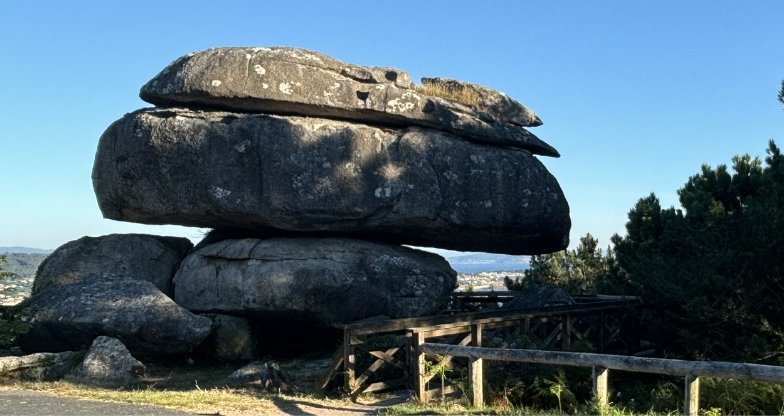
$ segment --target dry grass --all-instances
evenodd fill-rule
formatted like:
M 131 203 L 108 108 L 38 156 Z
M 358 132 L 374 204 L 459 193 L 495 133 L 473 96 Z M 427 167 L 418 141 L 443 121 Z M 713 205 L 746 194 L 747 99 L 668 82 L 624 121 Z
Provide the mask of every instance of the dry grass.
M 338 415 L 346 408 L 346 414 L 363 414 L 346 398 L 335 399 L 309 394 L 281 395 L 246 389 L 232 389 L 222 386 L 222 380 L 239 367 L 235 365 L 229 366 L 178 365 L 173 363 L 156 363 L 147 365 L 148 372 L 147 377 L 142 381 L 123 389 L 109 389 L 82 385 L 68 381 L 44 382 L 11 382 L 4 384 L 0 388 L 32 390 L 65 396 L 94 400 L 143 405 L 151 405 L 195 413 L 206 414 L 237 415 L 314 413 L 312 409 L 319 413 L 327 412 Z M 294 382 L 314 383 L 322 373 L 313 370 L 314 366 L 305 361 L 294 360 L 280 364 L 282 369 L 288 370 L 287 376 Z
M 427 84 L 423 86 L 414 85 L 414 89 L 418 92 L 424 95 L 437 97 L 458 102 L 465 105 L 476 107 L 480 101 L 480 97 L 475 93 L 467 89 L 458 87 L 452 88 L 446 86 L 434 84 Z

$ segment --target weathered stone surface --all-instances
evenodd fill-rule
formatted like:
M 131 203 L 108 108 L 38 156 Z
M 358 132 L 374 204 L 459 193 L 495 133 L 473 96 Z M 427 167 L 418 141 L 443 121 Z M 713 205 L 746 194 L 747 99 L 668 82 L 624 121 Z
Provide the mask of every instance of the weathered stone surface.
M 138 280 L 149 281 L 170 298 L 174 292 L 171 281 L 181 261 L 193 245 L 188 239 L 138 234 L 113 234 L 99 237 L 84 237 L 64 244 L 47 257 L 38 269 L 32 291 L 33 295 L 47 289 L 53 289 L 66 284 L 78 282 L 85 276 L 106 272 L 125 276 Z
M 512 254 L 541 254 L 566 249 L 570 227 L 569 208 L 557 181 L 529 151 L 471 144 L 447 133 L 425 128 L 387 129 L 325 119 L 214 112 L 148 109 L 130 113 L 109 127 L 100 140 L 93 172 L 93 185 L 104 218 L 151 224 L 172 224 L 223 229 L 276 229 L 299 232 L 326 233 L 417 246 Z
M 275 238 L 267 240 L 248 239 L 228 240 L 208 246 L 189 255 L 175 277 L 175 300 L 190 311 L 238 314 L 261 317 L 304 318 L 327 325 L 340 325 L 377 315 L 386 315 L 393 318 L 413 317 L 437 313 L 446 305 L 456 283 L 456 273 L 443 258 L 434 254 L 398 246 L 340 238 Z
M 267 362 L 255 361 L 241 368 L 228 376 L 223 384 L 231 388 L 251 388 L 276 393 L 287 393 L 293 391 L 293 387 L 288 384 L 278 365 L 274 362 Z
M 91 384 L 109 387 L 122 387 L 144 376 L 146 372 L 146 366 L 132 356 L 119 339 L 99 335 L 93 342 L 82 361 L 69 375 L 72 380 L 86 384 Z
M 95 338 L 102 335 L 119 338 L 133 353 L 171 354 L 190 351 L 210 333 L 211 321 L 207 318 L 194 315 L 176 304 L 151 283 L 106 273 L 100 273 L 84 277 L 80 282 L 60 286 L 57 290 L 48 290 L 27 300 L 23 305 L 21 312 L 32 324 L 30 331 L 19 338 L 19 344 L 26 351 L 32 352 L 86 349 Z
M 487 114 L 497 120 L 521 126 L 538 126 L 542 124 L 541 120 L 535 113 L 518 102 L 512 99 L 500 92 L 490 88 L 457 80 L 438 78 L 421 78 L 422 84 L 426 86 L 432 86 L 441 89 L 451 91 L 458 93 L 465 93 L 476 98 L 477 102 L 476 107 L 478 110 Z
M 279 47 L 263 48 L 216 48 L 186 55 L 173 62 L 141 89 L 140 98 L 158 106 L 183 106 L 245 112 L 292 114 L 343 119 L 397 126 L 417 125 L 451 132 L 465 139 L 503 146 L 519 147 L 541 155 L 559 157 L 557 151 L 521 126 L 541 126 L 541 120 L 529 110 L 521 111 L 517 102 L 517 117 L 506 117 L 511 99 L 501 102 L 493 94 L 482 94 L 491 100 L 477 108 L 447 99 L 424 95 L 411 88 L 410 76 L 404 72 L 389 68 L 362 67 L 341 62 L 323 54 L 303 49 Z M 507 111 L 483 111 L 503 107 Z M 477 85 L 479 91 L 494 91 Z M 499 114 L 505 114 L 500 120 L 493 117 Z
M 209 359 L 216 359 L 221 362 L 250 361 L 257 356 L 257 334 L 247 317 L 218 314 L 206 314 L 205 316 L 211 319 L 213 323 L 211 333 L 197 348 L 197 352 Z
M 22 356 L 18 356 L 0 357 L 0 379 L 11 379 L 41 381 L 49 381 L 58 380 L 74 369 L 85 355 L 85 351 L 66 351 L 58 353 L 38 353 Z

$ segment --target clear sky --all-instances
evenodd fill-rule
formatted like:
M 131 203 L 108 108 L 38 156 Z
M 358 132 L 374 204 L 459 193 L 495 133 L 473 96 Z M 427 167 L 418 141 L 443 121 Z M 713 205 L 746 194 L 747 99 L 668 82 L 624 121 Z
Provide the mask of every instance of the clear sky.
M 572 246 L 589 231 L 606 247 L 613 233 L 624 233 L 627 214 L 637 200 L 654 191 L 664 206 L 678 205 L 676 191 L 703 165 L 729 164 L 733 154 L 763 155 L 769 139 L 784 147 L 784 113 L 776 98 L 784 73 L 784 1 L 625 1 L 350 1 L 61 1 L 5 0 L 0 9 L 0 246 L 55 247 L 82 236 L 127 232 L 141 232 L 198 238 L 200 230 L 169 226 L 145 226 L 102 220 L 92 189 L 91 172 L 97 141 L 104 130 L 123 114 L 148 105 L 138 98 L 139 88 L 172 61 L 185 53 L 221 46 L 293 46 L 315 50 L 354 64 L 399 67 L 417 80 L 425 75 L 453 78 L 497 88 L 535 111 L 545 123 L 531 131 L 560 151 L 562 158 L 540 158 L 560 182 L 572 211 Z

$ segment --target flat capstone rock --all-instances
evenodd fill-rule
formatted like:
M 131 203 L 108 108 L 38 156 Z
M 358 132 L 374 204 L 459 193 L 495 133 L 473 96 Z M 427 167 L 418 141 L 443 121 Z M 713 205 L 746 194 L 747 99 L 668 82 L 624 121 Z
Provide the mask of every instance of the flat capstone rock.
M 523 127 L 533 127 L 543 124 L 537 115 L 516 101 L 492 89 L 467 83 L 446 83 L 437 78 L 424 78 L 425 85 L 420 87 L 411 83 L 409 74 L 397 69 L 361 66 L 339 61 L 324 54 L 304 49 L 284 47 L 228 47 L 211 49 L 186 55 L 174 61 L 144 86 L 139 93 L 142 99 L 159 107 L 182 107 L 256 113 L 288 114 L 339 119 L 394 126 L 416 125 L 447 131 L 466 140 L 498 146 L 522 148 L 538 155 L 559 157 L 559 152 Z

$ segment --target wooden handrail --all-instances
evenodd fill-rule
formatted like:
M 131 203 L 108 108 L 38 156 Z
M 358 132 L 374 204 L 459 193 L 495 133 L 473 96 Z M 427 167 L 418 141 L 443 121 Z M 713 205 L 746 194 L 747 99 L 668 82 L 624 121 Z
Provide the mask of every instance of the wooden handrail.
M 602 310 L 609 310 L 625 308 L 631 305 L 636 305 L 637 301 L 627 302 L 612 300 L 550 307 L 519 309 L 507 309 L 433 316 L 414 318 L 393 319 L 380 321 L 355 323 L 341 326 L 345 330 L 350 330 L 353 335 L 387 332 L 405 331 L 412 328 L 418 328 L 457 324 L 464 325 L 469 325 L 473 323 L 498 318 L 509 320 L 522 319 L 529 317 L 544 317 L 594 312 Z
M 575 308 L 571 310 L 563 309 L 552 310 L 551 312 L 520 312 L 516 314 L 511 314 L 499 317 L 491 317 L 485 318 L 446 324 L 406 328 L 410 332 L 426 332 L 450 328 L 465 327 L 468 333 L 472 325 L 477 324 L 489 324 L 510 321 L 512 322 L 528 318 L 550 317 L 557 316 L 594 313 L 610 309 L 621 308 L 624 306 L 605 306 L 587 307 L 583 306 L 580 308 Z
M 433 343 L 423 343 L 420 351 L 453 356 L 481 358 L 491 360 L 524 362 L 546 364 L 588 367 L 599 366 L 616 370 L 662 374 L 678 376 L 695 375 L 708 377 L 771 382 L 784 384 L 784 367 L 754 364 L 710 361 L 692 361 L 603 354 L 517 349 L 499 349 L 483 347 L 475 347 Z
M 474 361 L 485 359 L 491 360 L 587 367 L 593 367 L 594 389 L 600 404 L 607 404 L 607 369 L 624 371 L 663 374 L 685 377 L 686 388 L 685 405 L 685 413 L 689 415 L 698 415 L 699 397 L 699 377 L 729 378 L 741 380 L 760 381 L 784 384 L 784 367 L 744 363 L 694 361 L 585 353 L 516 349 L 498 349 L 474 346 L 462 346 L 434 343 L 421 343 L 418 347 L 418 354 L 430 353 L 466 357 Z M 482 397 L 482 379 L 475 376 L 469 379 L 471 383 L 469 389 L 473 397 Z M 475 372 L 481 375 L 481 368 Z M 480 401 L 473 405 L 481 405 Z

